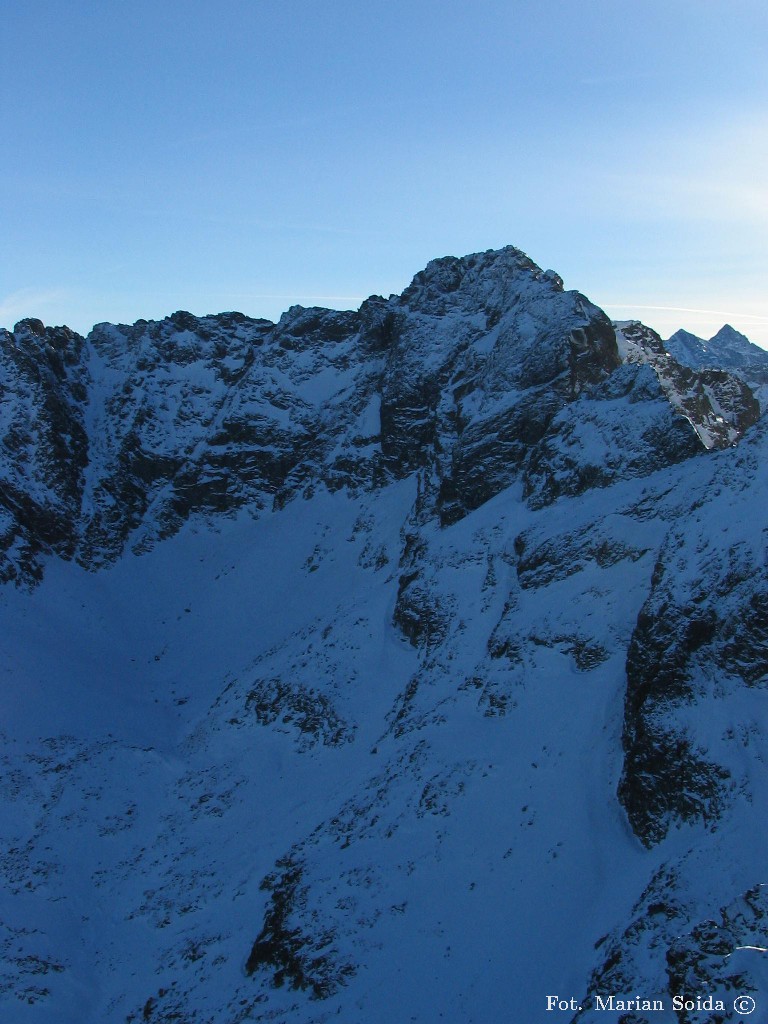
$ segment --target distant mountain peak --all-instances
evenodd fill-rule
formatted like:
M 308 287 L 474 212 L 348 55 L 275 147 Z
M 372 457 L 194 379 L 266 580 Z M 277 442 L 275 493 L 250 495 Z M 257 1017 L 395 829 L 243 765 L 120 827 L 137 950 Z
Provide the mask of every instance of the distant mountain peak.
M 698 371 L 708 368 L 726 370 L 738 376 L 748 384 L 755 394 L 763 409 L 768 408 L 768 352 L 753 343 L 742 333 L 729 324 L 725 324 L 709 339 L 705 340 L 683 329 L 678 330 L 665 342 L 667 351 L 681 364 Z
M 755 345 L 742 333 L 729 324 L 724 324 L 709 340 L 708 345 L 713 346 L 721 344 L 726 344 L 731 345 L 735 343 L 748 347 L 750 349 L 760 349 Z

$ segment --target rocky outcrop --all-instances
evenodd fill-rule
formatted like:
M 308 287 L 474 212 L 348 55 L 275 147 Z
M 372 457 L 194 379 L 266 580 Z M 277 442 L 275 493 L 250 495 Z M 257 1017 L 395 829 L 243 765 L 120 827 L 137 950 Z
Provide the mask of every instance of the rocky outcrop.
M 309 990 L 316 1000 L 327 998 L 335 992 L 353 972 L 351 965 L 337 962 L 332 944 L 335 936 L 332 930 L 325 930 L 319 935 L 303 931 L 296 919 L 306 907 L 307 889 L 303 879 L 303 864 L 290 854 L 278 862 L 277 871 L 262 881 L 262 888 L 270 893 L 270 902 L 264 918 L 264 924 L 251 949 L 245 968 L 248 975 L 263 971 L 270 971 L 272 984 L 278 988 L 288 984 L 292 989 Z
M 531 451 L 524 475 L 524 495 L 533 507 L 542 507 L 565 495 L 574 496 L 596 487 L 603 488 L 622 479 L 647 476 L 659 468 L 681 462 L 702 452 L 702 445 L 688 421 L 679 416 L 668 403 L 656 379 L 648 367 L 622 367 L 603 384 L 557 415 L 540 443 Z
M 306 750 L 319 743 L 329 746 L 337 746 L 352 740 L 355 730 L 341 719 L 326 695 L 279 679 L 260 679 L 248 693 L 245 704 L 245 714 L 254 715 L 259 724 L 266 726 L 277 726 L 277 730 L 297 731 L 299 749 Z
M 53 553 L 68 559 L 76 548 L 80 508 L 89 456 L 89 440 L 85 419 L 89 379 L 84 365 L 85 343 L 80 336 L 66 328 L 46 328 L 39 320 L 27 319 L 17 324 L 13 332 L 0 331 L 0 449 L 0 580 L 21 582 L 37 579 L 42 571 L 41 556 Z
M 700 994 L 700 1001 L 715 993 L 726 1011 L 709 1011 L 707 1022 L 725 1021 L 733 1008 L 737 1016 L 748 1016 L 760 1002 L 765 955 L 768 948 L 768 885 L 757 884 L 736 898 L 726 906 L 718 908 L 716 917 L 699 922 L 672 942 L 666 954 L 668 976 L 671 992 Z M 679 1024 L 693 1024 L 704 1019 L 697 1011 L 696 1000 L 683 1000 L 676 1014 Z
M 724 732 L 716 743 L 703 726 L 704 708 L 734 700 L 742 688 L 764 688 L 768 683 L 768 582 L 763 544 L 744 519 L 762 500 L 762 480 L 753 473 L 764 430 L 762 426 L 721 469 L 717 485 L 708 486 L 692 501 L 695 511 L 683 525 L 671 529 L 657 558 L 647 599 L 639 615 L 627 653 L 627 689 L 624 730 L 625 763 L 619 793 L 636 833 L 649 845 L 659 841 L 673 824 L 697 819 L 715 826 L 726 802 L 742 782 L 734 774 L 733 733 Z M 723 491 L 718 483 L 737 479 L 738 483 Z M 709 527 L 714 521 L 721 525 L 717 531 Z

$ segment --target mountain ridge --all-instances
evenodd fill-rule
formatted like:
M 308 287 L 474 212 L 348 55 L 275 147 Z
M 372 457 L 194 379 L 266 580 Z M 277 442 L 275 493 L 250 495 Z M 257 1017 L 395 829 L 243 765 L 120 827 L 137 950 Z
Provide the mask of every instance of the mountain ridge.
M 431 262 L 399 297 L 371 297 L 354 313 L 292 307 L 276 325 L 231 313 L 98 328 L 88 339 L 31 320 L 2 335 L 2 569 L 0 647 L 5 678 L 0 922 L 5 1008 L 19 1022 L 192 1021 L 424 1021 L 550 1020 L 547 995 L 576 1000 L 565 1020 L 605 1022 L 596 995 L 644 993 L 665 1000 L 665 1020 L 699 1024 L 716 1018 L 671 1007 L 679 991 L 768 997 L 763 960 L 743 947 L 768 947 L 768 921 L 761 879 L 766 742 L 761 702 L 768 675 L 765 491 L 766 423 L 747 381 L 727 370 L 683 367 L 652 330 L 634 322 L 614 326 L 597 306 L 511 248 Z M 663 1019 L 637 1011 L 632 1024 Z
M 6 433 L 6 451 L 45 457 L 34 469 L 35 485 L 24 485 L 24 470 L 18 463 L 3 485 L 7 519 L 15 507 L 48 549 L 95 564 L 116 556 L 130 533 L 145 528 L 139 547 L 171 532 L 190 514 L 286 500 L 317 478 L 330 487 L 383 479 L 419 468 L 430 451 L 441 477 L 441 512 L 446 522 L 467 512 L 510 481 L 509 460 L 527 472 L 527 492 L 542 489 L 532 474 L 566 472 L 549 464 L 546 435 L 554 422 L 573 432 L 563 421 L 566 406 L 620 367 L 613 328 L 604 313 L 577 292 L 565 292 L 555 272 L 543 272 L 516 248 L 432 261 L 399 297 L 370 297 L 356 313 L 293 307 L 276 324 L 231 313 L 199 318 L 182 311 L 160 322 L 137 321 L 134 326 L 98 324 L 86 340 L 65 328 L 46 329 L 38 320 L 21 321 L 15 334 L 2 333 L 7 419 L 39 424 L 47 434 L 44 443 Z M 708 448 L 733 442 L 758 416 L 748 388 L 726 373 L 713 380 L 678 369 L 674 381 L 659 370 L 664 357 L 660 339 L 647 329 L 626 361 L 650 364 L 675 412 L 681 412 Z M 0 550 L 20 549 L 0 573 L 35 577 L 40 570 L 22 530 L 7 524 Z M 365 418 L 365 408 L 380 421 L 367 436 L 356 430 L 349 413 Z M 504 451 L 504 464 L 484 458 L 488 444 Z M 160 516 L 145 524 L 150 502 L 161 502 Z M 451 354 L 440 353 L 440 338 L 450 337 Z M 684 436 L 684 419 L 674 418 L 670 425 Z M 572 488 L 586 467 L 572 466 Z M 599 477 L 603 465 L 588 470 Z M 41 365 L 46 379 L 35 379 Z

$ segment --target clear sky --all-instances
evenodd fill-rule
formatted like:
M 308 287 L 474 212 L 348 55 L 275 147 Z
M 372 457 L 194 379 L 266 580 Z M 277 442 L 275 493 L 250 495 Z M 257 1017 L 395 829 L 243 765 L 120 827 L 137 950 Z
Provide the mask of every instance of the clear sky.
M 4 151 L 0 167 L 0 325 L 31 315 L 86 331 L 95 322 L 158 318 L 182 307 L 198 314 L 233 309 L 274 319 L 293 302 L 355 308 L 370 293 L 399 292 L 430 258 L 515 244 L 619 318 L 640 318 L 666 335 L 681 325 L 708 338 L 725 320 L 768 348 L 768 5 L 762 0 L 388 0 L 29 0 L 1 0 L 4 62 L 0 98 Z

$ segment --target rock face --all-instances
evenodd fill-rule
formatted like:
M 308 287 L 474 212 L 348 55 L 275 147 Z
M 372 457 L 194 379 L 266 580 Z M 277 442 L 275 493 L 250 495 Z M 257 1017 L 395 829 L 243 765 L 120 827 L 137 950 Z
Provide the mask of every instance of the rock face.
M 17 325 L 14 333 L 0 332 L 0 381 L 2 452 L 0 471 L 0 579 L 7 581 L 25 574 L 31 579 L 39 578 L 40 565 L 35 556 L 37 551 L 54 552 L 64 557 L 72 557 L 77 543 L 77 525 L 88 457 L 88 438 L 85 423 L 88 378 L 84 365 L 84 340 L 66 328 L 45 328 L 40 321 L 29 319 Z
M 624 740 L 627 759 L 619 793 L 637 834 L 649 845 L 664 837 L 672 820 L 697 818 L 706 823 L 717 822 L 734 785 L 731 772 L 722 766 L 722 758 L 711 759 L 717 748 L 710 738 L 697 738 L 690 717 L 690 705 L 702 706 L 710 699 L 726 700 L 732 687 L 763 688 L 768 684 L 768 582 L 762 545 L 754 545 L 741 524 L 733 522 L 732 494 L 724 504 L 707 495 L 703 503 L 704 515 L 721 524 L 721 536 L 714 538 L 688 524 L 671 529 L 655 563 L 649 595 L 641 610 L 628 650 Z M 759 499 L 748 484 L 748 499 L 740 501 L 742 515 Z M 724 735 L 719 742 L 727 745 L 733 737 Z
M 732 1019 L 671 1005 L 674 994 L 767 997 L 764 879 L 767 744 L 763 704 L 768 677 L 767 432 L 748 377 L 731 366 L 690 364 L 641 323 L 611 324 L 600 309 L 512 248 L 430 262 L 401 296 L 372 297 L 353 313 L 293 307 L 275 324 L 234 313 L 97 327 L 87 338 L 28 319 L 2 335 L 0 504 L 0 658 L 5 680 L 0 821 L 2 1012 L 15 1021 L 285 1022 L 549 1020 L 546 996 L 556 992 L 580 1006 L 562 1018 L 586 1024 L 603 1019 L 598 997 L 649 994 L 682 1024 Z M 619 1018 L 627 1024 L 657 1019 L 635 1007 Z

